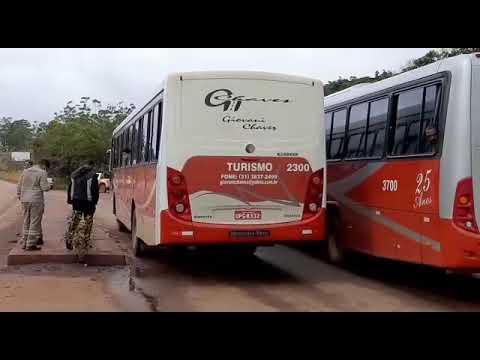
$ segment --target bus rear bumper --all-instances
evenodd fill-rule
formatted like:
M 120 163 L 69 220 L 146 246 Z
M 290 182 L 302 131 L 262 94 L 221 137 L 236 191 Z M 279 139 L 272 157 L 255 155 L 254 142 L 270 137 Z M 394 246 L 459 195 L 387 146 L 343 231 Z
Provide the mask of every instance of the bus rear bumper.
M 309 219 L 296 222 L 266 225 L 250 225 L 210 224 L 189 222 L 175 218 L 168 209 L 161 212 L 161 245 L 190 245 L 213 244 L 242 244 L 271 245 L 280 243 L 297 242 L 321 241 L 326 239 L 326 213 L 325 209 L 321 209 L 315 216 Z
M 446 221 L 444 231 L 441 233 L 444 235 L 443 240 L 445 247 L 445 253 L 444 257 L 445 263 L 445 267 L 450 270 L 457 272 L 474 273 L 480 272 L 480 234 L 468 232 L 462 229 L 457 228 L 451 221 Z

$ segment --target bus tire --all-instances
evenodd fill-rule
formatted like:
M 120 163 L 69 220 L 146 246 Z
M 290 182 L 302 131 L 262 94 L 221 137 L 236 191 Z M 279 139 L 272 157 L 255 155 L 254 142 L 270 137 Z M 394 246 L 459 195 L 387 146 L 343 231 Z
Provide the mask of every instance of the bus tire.
M 145 254 L 146 249 L 146 245 L 144 243 L 137 235 L 137 227 L 136 214 L 135 210 L 133 210 L 132 217 L 131 231 L 132 243 L 132 248 L 134 256 L 137 257 L 142 258 Z
M 116 218 L 117 227 L 120 232 L 127 232 L 128 230 L 124 224 L 120 221 L 117 219 Z
M 345 254 L 344 249 L 340 246 L 336 237 L 334 233 L 330 232 L 329 231 L 327 240 L 328 256 L 330 262 L 336 265 L 340 265 L 344 263 L 345 261 Z

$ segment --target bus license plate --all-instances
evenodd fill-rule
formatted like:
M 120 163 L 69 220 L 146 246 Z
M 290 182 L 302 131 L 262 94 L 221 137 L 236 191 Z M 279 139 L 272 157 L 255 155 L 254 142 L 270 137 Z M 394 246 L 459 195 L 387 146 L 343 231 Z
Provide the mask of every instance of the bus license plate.
M 250 231 L 244 230 L 246 231 L 230 231 L 230 237 L 233 238 L 242 238 L 261 237 L 269 237 L 270 235 L 270 231 L 264 230 L 254 230 Z
M 262 212 L 258 210 L 236 210 L 234 213 L 234 219 L 237 220 L 261 220 L 262 218 Z

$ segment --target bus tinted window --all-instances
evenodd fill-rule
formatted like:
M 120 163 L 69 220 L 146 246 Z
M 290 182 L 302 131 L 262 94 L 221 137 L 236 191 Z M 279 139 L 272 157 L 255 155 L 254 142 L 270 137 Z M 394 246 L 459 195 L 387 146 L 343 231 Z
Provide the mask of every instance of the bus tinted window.
M 137 157 L 138 157 L 137 152 L 138 132 L 138 121 L 137 121 L 133 124 L 132 129 L 132 144 L 131 148 L 132 152 L 132 165 L 134 165 L 138 162 Z
M 137 150 L 137 163 L 141 163 L 143 161 L 144 153 L 144 142 L 143 138 L 144 118 L 140 117 L 138 121 L 138 131 Z
M 326 143 L 326 147 L 327 157 L 329 156 L 330 138 L 331 133 L 332 117 L 332 113 L 330 112 L 328 113 L 326 113 L 324 119 L 325 119 L 325 123 Z
M 380 157 L 383 155 L 385 140 L 385 132 L 387 120 L 388 112 L 388 106 L 389 102 L 388 97 L 380 100 L 374 101 L 370 103 L 370 109 L 368 125 L 366 147 L 367 151 L 366 156 L 371 157 Z
M 156 115 L 158 111 L 158 107 L 154 106 L 153 110 L 151 112 L 151 119 L 150 144 L 149 149 L 150 147 L 150 161 L 156 161 L 157 159 L 156 149 L 158 124 L 157 117 Z
M 403 92 L 395 96 L 396 103 L 394 133 L 392 138 L 390 155 L 409 155 L 414 154 L 417 152 L 420 135 L 420 126 L 423 98 L 423 87 Z
M 149 161 L 150 149 L 149 139 L 151 123 L 151 111 L 149 111 L 144 117 L 144 125 L 143 129 L 144 129 L 143 135 L 144 145 L 143 143 L 144 149 L 144 155 L 143 159 L 146 163 L 147 162 Z
M 346 158 L 354 158 L 361 157 L 365 156 L 365 133 L 367 125 L 368 107 L 368 103 L 363 103 L 352 106 L 350 110 L 349 125 L 347 148 Z
M 128 149 L 127 156 L 126 165 L 129 166 L 131 165 L 132 159 L 131 147 L 132 141 L 132 126 L 129 126 L 127 133 L 127 151 Z
M 345 131 L 346 119 L 346 109 L 334 112 L 333 117 L 333 122 L 331 139 L 330 150 L 330 157 L 328 158 L 335 159 L 340 159 L 343 154 L 343 148 Z
M 435 151 L 435 148 L 433 144 L 428 142 L 426 135 L 426 129 L 430 127 L 437 128 L 436 119 L 434 119 L 436 102 L 439 85 L 434 85 L 426 88 L 425 93 L 425 101 L 423 114 L 422 125 L 422 129 L 421 133 L 422 135 L 420 143 L 420 153 L 431 153 Z
M 117 167 L 120 167 L 121 165 L 121 150 L 122 152 L 121 145 L 121 136 L 118 136 L 116 140 L 117 144 Z
M 121 135 L 121 166 L 124 167 L 126 162 L 126 156 L 125 158 L 126 152 L 125 154 L 126 144 L 126 134 L 124 130 Z

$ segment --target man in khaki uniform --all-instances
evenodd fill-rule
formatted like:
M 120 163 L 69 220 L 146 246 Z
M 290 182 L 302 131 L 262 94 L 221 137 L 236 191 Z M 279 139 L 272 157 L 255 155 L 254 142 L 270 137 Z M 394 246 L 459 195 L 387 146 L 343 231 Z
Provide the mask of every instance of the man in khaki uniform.
M 23 216 L 23 225 L 22 248 L 29 251 L 41 249 L 37 246 L 43 243 L 42 224 L 42 219 L 44 211 L 44 196 L 43 192 L 48 191 L 50 188 L 47 178 L 47 170 L 51 164 L 46 160 L 41 160 L 40 163 L 24 170 L 17 186 L 17 195 L 22 204 Z

